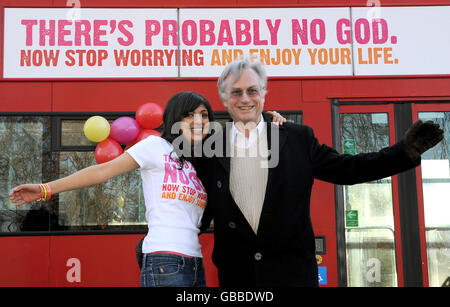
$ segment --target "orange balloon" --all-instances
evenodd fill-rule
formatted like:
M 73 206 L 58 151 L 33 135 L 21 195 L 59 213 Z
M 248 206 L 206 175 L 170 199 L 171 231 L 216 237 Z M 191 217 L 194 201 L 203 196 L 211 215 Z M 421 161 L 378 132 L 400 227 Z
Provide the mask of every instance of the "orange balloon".
M 97 163 L 100 164 L 107 162 L 114 159 L 119 156 L 123 153 L 123 150 L 119 143 L 113 139 L 109 137 L 107 139 L 97 144 L 94 155 Z

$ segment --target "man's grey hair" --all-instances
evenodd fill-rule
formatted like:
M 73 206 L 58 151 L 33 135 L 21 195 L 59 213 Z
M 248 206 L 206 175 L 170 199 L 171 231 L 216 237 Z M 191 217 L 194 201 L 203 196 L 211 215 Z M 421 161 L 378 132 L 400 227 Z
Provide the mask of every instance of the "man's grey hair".
M 238 59 L 227 65 L 221 74 L 218 80 L 218 85 L 219 95 L 222 101 L 226 100 L 227 96 L 226 89 L 226 79 L 230 76 L 229 82 L 233 83 L 238 80 L 241 75 L 243 70 L 247 69 L 251 69 L 258 75 L 260 83 L 262 97 L 266 94 L 267 82 L 267 77 L 265 69 L 262 63 L 257 59 L 252 59 L 246 58 L 244 59 Z

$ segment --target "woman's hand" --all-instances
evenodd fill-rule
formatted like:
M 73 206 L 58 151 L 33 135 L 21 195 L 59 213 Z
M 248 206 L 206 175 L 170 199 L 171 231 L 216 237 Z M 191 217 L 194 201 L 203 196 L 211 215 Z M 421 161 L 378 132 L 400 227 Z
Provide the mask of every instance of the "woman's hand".
M 284 122 L 286 122 L 286 118 L 285 118 L 278 113 L 279 112 L 273 111 L 267 111 L 267 112 L 272 118 L 272 123 L 276 125 L 283 125 Z
M 39 184 L 23 184 L 12 189 L 9 194 L 11 202 L 15 203 L 16 206 L 20 206 L 26 203 L 39 200 L 41 197 L 41 189 Z

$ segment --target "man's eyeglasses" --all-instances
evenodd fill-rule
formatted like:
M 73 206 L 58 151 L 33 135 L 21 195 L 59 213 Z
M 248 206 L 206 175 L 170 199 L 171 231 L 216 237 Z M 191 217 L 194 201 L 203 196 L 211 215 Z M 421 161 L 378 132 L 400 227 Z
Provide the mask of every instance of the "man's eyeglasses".
M 247 96 L 250 97 L 254 97 L 260 94 L 260 89 L 255 87 L 251 87 L 245 90 Z M 241 89 L 236 88 L 236 89 L 231 90 L 230 93 L 229 92 L 231 98 L 241 98 L 245 92 Z

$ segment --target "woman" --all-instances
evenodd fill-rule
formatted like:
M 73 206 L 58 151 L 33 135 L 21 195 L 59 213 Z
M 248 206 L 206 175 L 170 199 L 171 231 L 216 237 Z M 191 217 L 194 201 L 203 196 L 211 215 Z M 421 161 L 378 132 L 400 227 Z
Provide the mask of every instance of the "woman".
M 206 192 L 196 173 L 191 155 L 184 156 L 187 147 L 192 150 L 196 144 L 200 144 L 208 134 L 209 124 L 213 119 L 213 112 L 207 100 L 199 94 L 191 92 L 181 92 L 173 96 L 168 102 L 163 115 L 163 131 L 161 137 L 151 136 L 134 145 L 123 154 L 112 161 L 88 167 L 66 177 L 44 184 L 26 184 L 13 188 L 10 193 L 10 198 L 17 206 L 33 201 L 50 199 L 52 194 L 102 183 L 118 175 L 140 168 L 146 209 L 146 219 L 148 223 L 148 232 L 142 246 L 143 258 L 140 285 L 150 287 L 164 286 L 187 287 L 205 287 L 206 283 L 200 243 L 198 237 L 201 220 L 207 199 Z M 279 116 L 275 115 L 278 121 L 284 121 Z M 174 148 L 175 141 L 181 145 Z

